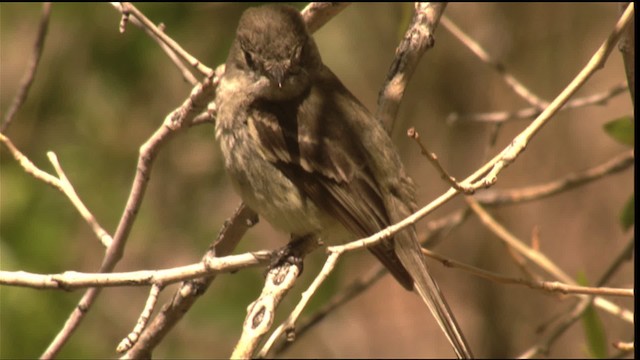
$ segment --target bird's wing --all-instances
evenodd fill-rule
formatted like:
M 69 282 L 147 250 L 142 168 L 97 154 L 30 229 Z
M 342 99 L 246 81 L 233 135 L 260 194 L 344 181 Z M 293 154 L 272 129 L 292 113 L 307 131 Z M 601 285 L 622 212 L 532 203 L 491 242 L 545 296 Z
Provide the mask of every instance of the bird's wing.
M 381 191 L 369 165 L 370 161 L 348 116 L 352 116 L 342 104 L 355 100 L 335 77 L 336 82 L 331 89 L 324 86 L 313 86 L 298 98 L 283 102 L 257 100 L 252 109 L 261 113 L 252 117 L 258 138 L 262 146 L 263 155 L 279 169 L 307 196 L 321 209 L 332 216 L 357 237 L 366 237 L 389 225 L 389 218 Z M 368 248 L 391 272 L 402 285 L 409 290 L 413 288 L 413 281 L 394 251 L 393 239 Z M 358 103 L 363 113 L 355 116 L 372 116 Z

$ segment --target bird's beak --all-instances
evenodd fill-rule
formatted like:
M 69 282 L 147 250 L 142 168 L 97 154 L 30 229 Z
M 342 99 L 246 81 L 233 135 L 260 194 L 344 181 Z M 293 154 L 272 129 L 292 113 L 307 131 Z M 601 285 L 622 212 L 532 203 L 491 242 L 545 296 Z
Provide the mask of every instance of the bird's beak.
M 277 83 L 279 88 L 282 88 L 282 85 L 285 79 L 286 74 L 286 70 L 285 66 L 274 66 L 274 67 L 270 69 L 270 71 L 271 79 Z

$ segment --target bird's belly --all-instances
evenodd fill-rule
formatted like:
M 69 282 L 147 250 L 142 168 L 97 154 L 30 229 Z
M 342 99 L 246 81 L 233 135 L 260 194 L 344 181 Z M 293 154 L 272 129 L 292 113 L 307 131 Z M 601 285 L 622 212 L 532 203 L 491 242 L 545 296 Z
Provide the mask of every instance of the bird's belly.
M 227 171 L 236 190 L 240 195 L 245 203 L 276 228 L 285 232 L 300 236 L 315 233 L 326 239 L 324 235 L 339 233 L 334 236 L 342 237 L 343 228 L 340 223 L 319 209 L 275 165 L 265 159 L 253 139 L 247 136 L 239 136 L 238 129 L 232 133 L 219 132 L 218 136 L 222 137 L 221 146 L 224 155 Z

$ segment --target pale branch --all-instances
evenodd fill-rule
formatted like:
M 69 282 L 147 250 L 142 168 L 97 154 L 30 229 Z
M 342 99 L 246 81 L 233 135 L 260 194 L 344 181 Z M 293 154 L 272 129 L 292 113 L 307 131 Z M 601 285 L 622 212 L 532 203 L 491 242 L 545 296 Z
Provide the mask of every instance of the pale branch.
M 289 316 L 271 335 L 258 354 L 258 357 L 267 357 L 269 352 L 277 339 L 278 339 L 285 334 L 288 341 L 292 341 L 295 337 L 295 323 L 306 306 L 320 286 L 328 277 L 335 268 L 338 259 L 342 253 L 330 250 L 329 248 L 330 253 L 323 267 L 310 286 L 302 294 L 301 299 Z
M 387 132 L 391 133 L 407 85 L 424 53 L 434 46 L 434 34 L 447 3 L 428 3 L 416 2 L 414 15 L 408 29 L 396 50 L 394 59 L 389 69 L 384 83 L 379 93 L 376 117 L 383 125 Z
M 122 14 L 119 29 L 120 33 L 124 33 L 126 30 L 126 25 L 130 22 L 144 30 L 152 39 L 156 41 L 161 48 L 174 64 L 180 71 L 184 79 L 193 86 L 194 86 L 199 82 L 193 74 L 185 65 L 176 51 L 160 39 L 156 34 L 152 28 L 145 25 L 151 22 L 145 23 L 135 17 L 131 17 L 129 11 L 124 11 L 124 6 L 120 3 L 111 3 Z M 164 24 L 159 24 L 156 31 L 164 32 L 165 28 Z
M 204 294 L 216 276 L 201 277 L 193 280 L 183 282 L 170 301 L 163 305 L 160 312 L 140 335 L 136 342 L 122 358 L 135 359 L 150 358 L 153 350 L 195 303 L 200 296 Z M 202 260 L 204 262 L 217 256 L 227 256 L 231 254 L 247 230 L 258 222 L 257 215 L 250 209 L 241 203 L 231 218 L 226 220 L 216 239 L 211 245 L 208 251 L 203 255 Z
M 47 153 L 49 159 L 58 175 L 58 178 L 40 169 L 34 164 L 21 152 L 14 145 L 9 138 L 0 133 L 0 140 L 7 148 L 26 173 L 31 175 L 35 178 L 57 189 L 65 195 L 91 228 L 97 237 L 106 248 L 112 243 L 112 237 L 100 225 L 93 215 L 84 204 L 75 191 L 73 186 L 64 173 L 55 154 L 52 151 Z
M 136 343 L 142 332 L 146 327 L 151 316 L 156 306 L 159 295 L 164 286 L 155 284 L 151 286 L 149 295 L 144 307 L 133 330 L 120 342 L 116 349 L 117 353 L 122 353 L 128 350 Z
M 221 273 L 227 273 L 250 267 L 268 264 L 271 256 L 269 251 L 260 251 L 237 255 L 233 255 L 222 257 L 212 257 L 197 263 L 175 267 L 168 269 L 129 271 L 131 272 L 85 273 L 73 271 L 68 271 L 58 274 L 38 274 L 21 271 L 0 271 L 0 284 L 41 289 L 54 289 L 73 290 L 92 287 L 139 286 L 148 286 L 156 284 L 166 285 Z
M 57 174 L 61 184 L 62 190 L 85 220 L 85 221 L 91 228 L 96 236 L 107 249 L 110 246 L 113 240 L 110 234 L 100 225 L 95 217 L 88 209 L 80 199 L 71 183 L 64 172 L 54 152 L 48 151 L 47 155 Z
M 253 357 L 261 340 L 271 328 L 276 314 L 276 310 L 282 300 L 294 285 L 295 281 L 302 271 L 302 263 L 305 256 L 320 246 L 321 242 L 314 236 L 294 239 L 281 250 L 277 252 L 279 258 L 275 265 L 270 268 L 267 274 L 262 292 L 257 299 L 248 308 L 241 335 L 231 355 L 231 359 L 240 358 L 244 359 Z
M 275 316 L 275 311 L 281 301 L 293 286 L 301 270 L 300 266 L 286 263 L 281 266 L 272 269 L 268 272 L 262 292 L 257 300 L 252 303 L 248 306 L 248 313 L 243 324 L 241 335 L 230 357 L 232 359 L 249 359 L 254 357 L 253 355 L 264 335 L 271 329 Z
M 60 180 L 54 176 L 40 169 L 31 162 L 30 159 L 21 152 L 17 148 L 8 137 L 0 133 L 0 140 L 7 148 L 14 158 L 26 173 L 43 182 L 57 189 L 62 192 L 64 192 Z
M 295 335 L 295 339 L 299 339 L 322 320 L 330 314 L 368 290 L 374 284 L 383 277 L 388 274 L 388 270 L 379 263 L 369 276 L 357 280 L 341 291 L 335 294 L 318 310 L 299 323 L 294 329 L 283 329 L 285 333 L 291 334 Z M 273 339 L 274 344 L 269 344 L 272 349 L 269 355 L 274 357 L 279 355 L 286 351 L 293 342 L 280 336 Z M 325 264 L 325 267 L 330 266 L 334 266 L 333 263 Z
M 0 126 L 0 133 L 5 133 L 20 108 L 25 101 L 27 97 L 35 76 L 44 46 L 48 28 L 51 11 L 51 3 L 46 1 L 43 5 L 42 14 L 32 54 L 27 64 L 27 68 L 21 80 L 18 92 L 16 94 L 11 104 L 9 109 L 6 113 L 3 122 Z
M 626 356 L 628 352 L 629 353 L 633 351 L 634 351 L 634 343 L 633 341 L 625 342 L 621 341 L 617 341 L 613 343 L 614 347 L 622 351 L 625 354 L 622 356 Z M 612 357 L 615 358 L 619 358 L 617 357 Z
M 314 33 L 323 26 L 335 16 L 351 4 L 347 2 L 311 2 L 300 12 L 310 33 Z

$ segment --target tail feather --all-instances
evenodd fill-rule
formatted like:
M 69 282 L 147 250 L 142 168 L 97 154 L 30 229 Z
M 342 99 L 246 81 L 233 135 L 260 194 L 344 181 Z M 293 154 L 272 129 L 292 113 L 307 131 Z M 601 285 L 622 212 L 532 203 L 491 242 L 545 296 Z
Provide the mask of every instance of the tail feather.
M 446 301 L 437 284 L 429 272 L 427 264 L 422 254 L 420 245 L 414 228 L 411 227 L 400 232 L 394 236 L 395 246 L 395 251 L 400 261 L 413 279 L 414 284 L 414 288 L 425 303 L 433 315 L 454 349 L 458 358 L 465 359 L 473 358 L 472 353 Z M 396 209 L 390 213 L 396 215 L 391 220 L 394 222 L 400 221 L 410 213 L 408 208 L 399 199 L 395 198 L 390 203 Z
M 443 330 L 454 349 L 458 358 L 473 358 L 471 351 L 453 315 L 436 282 L 430 275 L 416 239 L 412 240 L 409 236 L 396 236 L 396 252 L 400 260 L 414 279 L 414 288 L 431 311 L 442 330 Z

